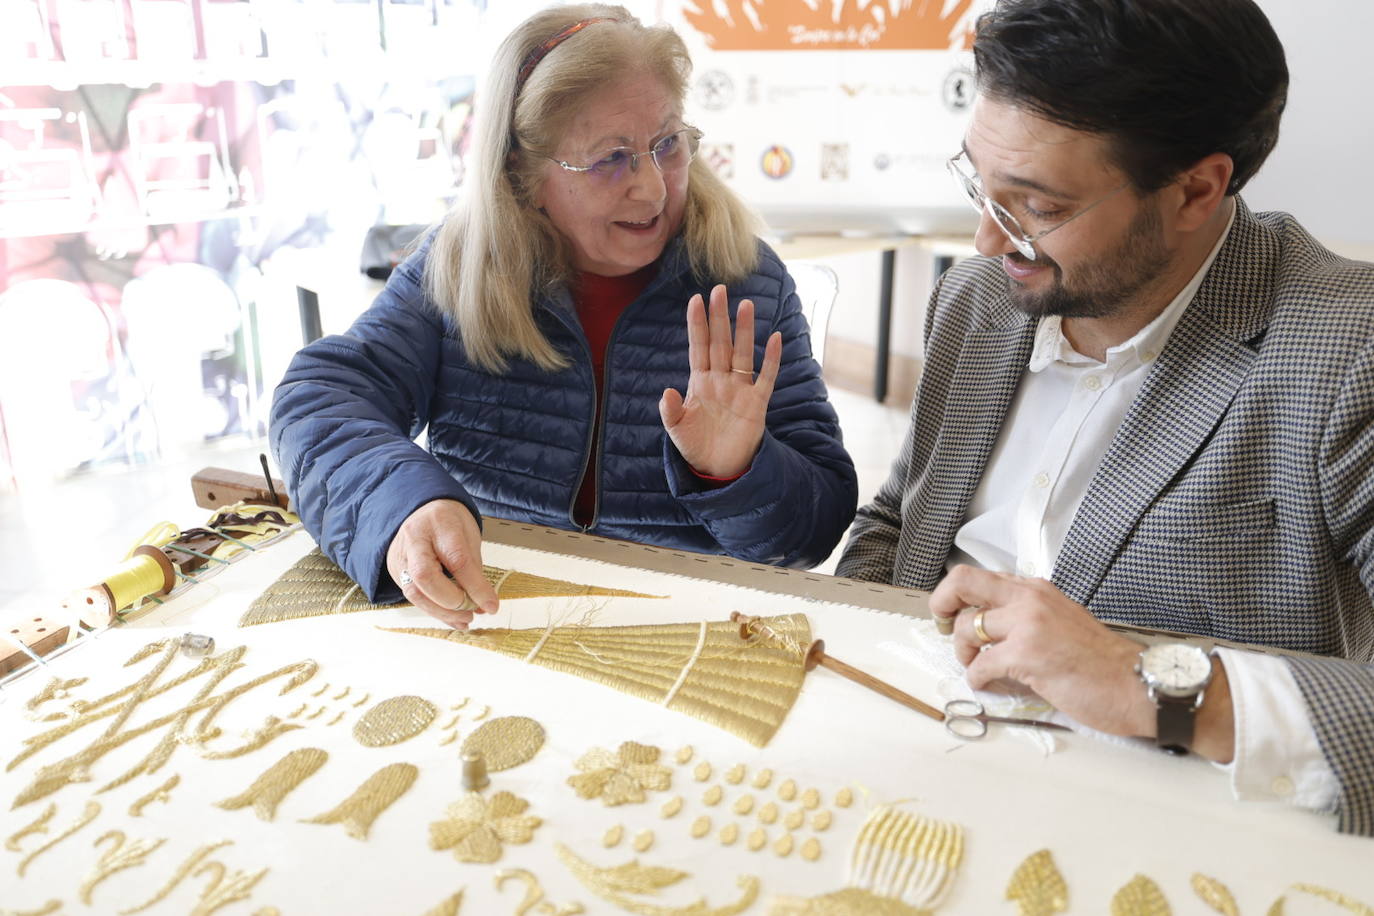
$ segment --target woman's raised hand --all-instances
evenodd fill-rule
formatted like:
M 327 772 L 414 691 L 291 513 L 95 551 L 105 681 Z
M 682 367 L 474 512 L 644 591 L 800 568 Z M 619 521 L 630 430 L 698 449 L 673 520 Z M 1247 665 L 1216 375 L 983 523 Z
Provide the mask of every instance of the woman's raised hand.
M 687 312 L 690 375 L 685 399 L 676 389 L 666 388 L 658 405 L 664 427 L 684 460 L 698 473 L 712 477 L 733 478 L 747 470 L 762 441 L 768 404 L 780 368 L 782 345 L 780 332 L 770 335 L 756 377 L 754 369 L 754 305 L 748 298 L 737 309 L 735 334 L 732 344 L 725 286 L 719 284 L 711 290 L 709 313 L 698 293 L 689 302 Z

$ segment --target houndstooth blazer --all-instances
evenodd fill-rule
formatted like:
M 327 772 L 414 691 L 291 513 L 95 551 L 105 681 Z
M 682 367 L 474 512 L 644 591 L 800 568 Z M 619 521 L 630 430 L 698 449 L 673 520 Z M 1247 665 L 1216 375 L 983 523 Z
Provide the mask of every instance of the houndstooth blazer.
M 1374 836 L 1374 480 L 1374 264 L 1344 260 L 1318 244 L 1286 213 L 1253 214 L 1239 201 L 1232 230 L 1117 432 L 1073 521 L 1054 569 L 1053 583 L 1105 621 L 1199 634 L 1324 656 L 1287 659 L 1310 712 L 1322 750 L 1340 783 L 1339 829 Z M 933 293 L 926 323 L 926 362 L 902 452 L 873 503 L 860 510 L 837 570 L 840 575 L 926 590 L 936 586 L 1031 353 L 1035 324 L 1012 304 L 998 260 L 978 257 L 951 268 Z

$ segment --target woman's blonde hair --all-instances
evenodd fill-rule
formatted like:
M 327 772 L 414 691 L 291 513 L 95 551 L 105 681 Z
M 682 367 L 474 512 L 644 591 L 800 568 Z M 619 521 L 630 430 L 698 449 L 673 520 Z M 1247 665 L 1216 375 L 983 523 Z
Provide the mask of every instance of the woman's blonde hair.
M 541 333 L 534 318 L 534 300 L 572 277 L 571 247 L 533 202 L 550 156 L 586 98 L 633 73 L 652 73 L 679 102 L 685 100 L 692 63 L 682 39 L 668 26 L 645 27 L 620 5 L 581 4 L 544 9 L 521 24 L 500 45 L 477 101 L 477 121 L 461 199 L 438 230 L 429 253 L 425 275 L 426 291 L 439 307 L 456 318 L 468 359 L 491 372 L 506 371 L 508 357 L 522 357 L 549 371 L 567 366 L 569 361 Z M 692 270 L 697 279 L 731 283 L 745 278 L 757 264 L 756 218 L 699 157 L 690 164 L 683 233 Z M 576 31 L 529 67 L 547 41 L 575 23 L 603 18 Z M 522 65 L 528 76 L 521 86 Z

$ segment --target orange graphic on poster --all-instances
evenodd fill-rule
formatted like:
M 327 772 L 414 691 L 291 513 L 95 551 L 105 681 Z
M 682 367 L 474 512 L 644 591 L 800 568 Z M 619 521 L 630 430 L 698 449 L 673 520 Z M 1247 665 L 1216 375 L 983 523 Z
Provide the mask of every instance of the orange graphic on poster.
M 971 48 L 974 0 L 892 0 L 864 3 L 860 0 L 816 3 L 810 0 L 696 0 L 683 6 L 682 15 L 687 23 L 700 32 L 713 50 L 943 50 Z
M 779 145 L 775 145 L 768 148 L 762 156 L 761 165 L 763 171 L 769 178 L 778 179 L 786 177 L 793 169 L 793 156 L 787 148 Z

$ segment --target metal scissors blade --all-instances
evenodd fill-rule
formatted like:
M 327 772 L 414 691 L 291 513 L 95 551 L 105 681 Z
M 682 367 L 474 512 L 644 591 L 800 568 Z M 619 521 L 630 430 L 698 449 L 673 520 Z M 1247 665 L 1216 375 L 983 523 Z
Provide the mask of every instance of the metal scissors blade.
M 1036 727 L 1069 731 L 1069 727 L 1056 723 L 1037 719 L 1010 717 L 990 716 L 986 714 L 984 706 L 979 701 L 955 699 L 946 703 L 944 707 L 944 725 L 951 734 L 966 740 L 975 740 L 984 737 L 987 733 L 989 723 Z

